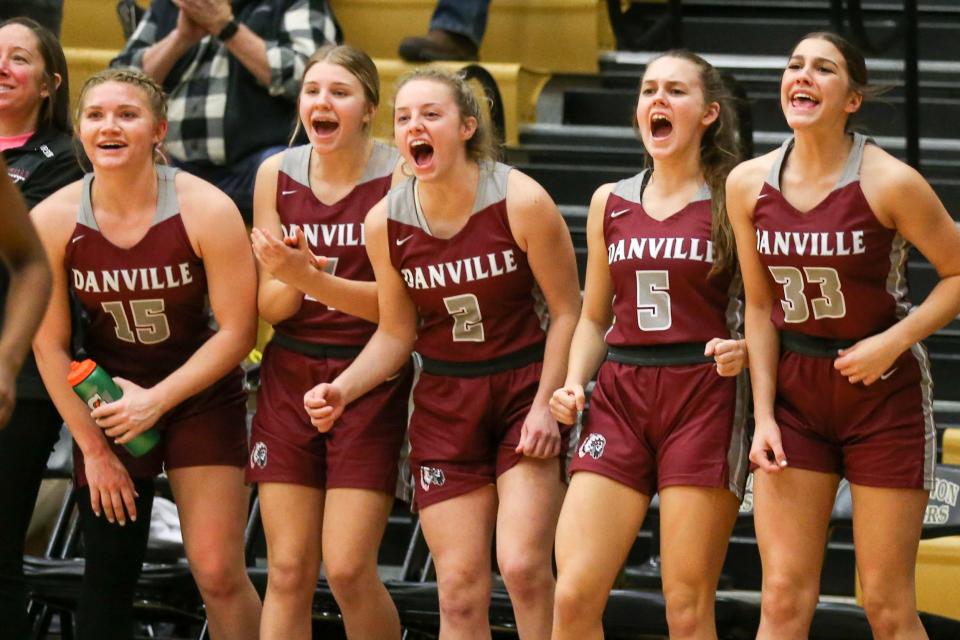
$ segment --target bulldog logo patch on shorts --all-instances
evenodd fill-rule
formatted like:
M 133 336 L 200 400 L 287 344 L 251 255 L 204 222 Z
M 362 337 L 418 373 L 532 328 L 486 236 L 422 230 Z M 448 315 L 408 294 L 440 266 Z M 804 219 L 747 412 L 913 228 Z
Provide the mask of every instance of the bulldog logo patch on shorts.
M 597 433 L 592 433 L 582 443 L 579 449 L 579 457 L 582 458 L 588 455 L 593 459 L 599 459 L 603 454 L 606 442 L 605 436 Z
M 445 485 L 445 476 L 442 469 L 422 466 L 420 468 L 420 483 L 421 487 L 424 491 L 428 491 L 431 484 L 439 487 Z
M 268 453 L 267 446 L 264 442 L 260 441 L 254 445 L 250 455 L 250 464 L 251 468 L 256 467 L 262 469 L 266 466 Z

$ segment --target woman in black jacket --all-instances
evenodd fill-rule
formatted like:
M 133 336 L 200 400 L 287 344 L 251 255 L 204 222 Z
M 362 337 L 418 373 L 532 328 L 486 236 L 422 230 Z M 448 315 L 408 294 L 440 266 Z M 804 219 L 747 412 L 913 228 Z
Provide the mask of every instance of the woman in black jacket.
M 60 44 L 50 31 L 29 18 L 14 18 L 0 23 L 0 150 L 6 162 L 8 175 L 19 188 L 29 209 L 58 189 L 83 176 L 72 147 L 66 60 Z M 26 638 L 26 590 L 22 570 L 24 538 L 50 451 L 59 434 L 61 420 L 40 381 L 33 358 L 29 356 L 17 380 L 17 404 L 8 426 L 0 432 L 0 529 L 0 621 L 0 640 Z M 8 273 L 0 267 L 0 319 L 8 287 Z

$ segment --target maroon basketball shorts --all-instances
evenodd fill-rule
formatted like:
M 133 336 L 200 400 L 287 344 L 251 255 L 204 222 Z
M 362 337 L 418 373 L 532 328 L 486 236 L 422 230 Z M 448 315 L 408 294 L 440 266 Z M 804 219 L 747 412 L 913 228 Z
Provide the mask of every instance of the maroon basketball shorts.
M 398 478 L 398 461 L 407 423 L 412 366 L 408 365 L 394 378 L 383 383 L 349 405 L 330 431 L 322 434 L 312 425 L 303 405 L 305 393 L 318 383 L 331 381 L 350 364 L 351 359 L 315 358 L 271 344 L 267 347 L 261 366 L 261 385 L 250 440 L 250 457 L 246 474 L 247 482 L 269 482 L 299 484 L 322 489 L 346 488 L 365 489 L 394 494 Z
M 247 457 L 246 396 L 242 386 L 242 373 L 238 368 L 198 394 L 186 400 L 161 417 L 153 428 L 159 431 L 161 439 L 153 449 L 142 457 L 134 457 L 121 446 L 110 443 L 112 448 L 132 478 L 150 478 L 165 470 L 198 466 L 226 466 L 243 467 Z M 83 457 L 79 447 L 74 446 L 75 476 L 79 487 L 87 484 Z
M 735 378 L 718 376 L 714 363 L 656 366 L 636 366 L 607 360 L 600 368 L 586 417 L 580 442 L 570 466 L 570 473 L 589 471 L 612 479 L 648 496 L 667 486 L 696 486 L 728 489 L 742 500 L 748 465 L 745 417 L 747 387 L 744 374 Z
M 780 428 L 783 448 L 790 467 L 842 475 L 855 484 L 878 487 L 928 489 L 932 487 L 936 440 L 932 411 L 932 386 L 926 353 L 922 345 L 916 345 L 899 357 L 881 379 L 869 386 L 851 383 L 834 368 L 834 357 L 819 357 L 783 350 L 779 362 L 775 417 Z
M 448 499 L 460 496 L 495 482 L 499 476 L 517 464 L 524 456 L 515 451 L 520 439 L 522 427 L 538 389 L 543 362 L 535 362 L 521 367 L 477 377 L 463 377 L 422 373 L 414 388 L 414 408 L 410 425 L 410 467 L 414 477 L 415 505 L 421 509 Z M 562 452 L 566 450 L 568 430 L 563 430 Z M 562 473 L 561 457 L 557 457 L 558 473 Z

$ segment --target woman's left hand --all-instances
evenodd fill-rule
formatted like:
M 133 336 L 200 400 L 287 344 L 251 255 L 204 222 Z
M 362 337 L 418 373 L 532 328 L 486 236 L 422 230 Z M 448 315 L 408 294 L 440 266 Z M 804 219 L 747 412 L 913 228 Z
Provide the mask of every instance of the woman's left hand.
M 834 367 L 853 384 L 861 382 L 866 386 L 890 376 L 897 368 L 891 368 L 903 350 L 897 346 L 891 338 L 883 332 L 859 341 L 849 348 L 839 350 L 839 357 L 834 360 Z
M 748 357 L 745 340 L 713 338 L 706 345 L 704 356 L 713 356 L 716 363 L 717 372 L 720 376 L 731 377 L 738 375 L 742 370 L 748 366 Z
M 265 270 L 275 278 L 287 284 L 294 285 L 313 269 L 323 270 L 327 260 L 313 255 L 309 249 L 301 228 L 297 227 L 293 236 L 285 237 L 281 240 L 273 236 L 269 231 L 255 228 L 251 232 L 251 241 L 254 255 Z
M 107 437 L 117 444 L 124 445 L 142 433 L 153 427 L 162 415 L 164 411 L 153 389 L 146 389 L 120 377 L 114 377 L 114 382 L 123 390 L 123 396 L 117 401 L 100 405 L 91 412 L 91 416 Z
M 548 405 L 539 406 L 533 405 L 522 426 L 520 439 L 515 451 L 527 456 L 537 458 L 549 458 L 556 457 L 560 452 L 561 438 L 558 424 L 551 414 Z

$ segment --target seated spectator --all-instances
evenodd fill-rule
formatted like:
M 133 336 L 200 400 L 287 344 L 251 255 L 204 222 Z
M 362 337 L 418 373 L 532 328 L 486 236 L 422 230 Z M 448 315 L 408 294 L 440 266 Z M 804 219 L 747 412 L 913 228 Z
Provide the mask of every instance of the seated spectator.
M 174 164 L 216 185 L 231 196 L 249 224 L 252 216 L 252 198 L 255 173 L 262 160 L 284 147 L 297 115 L 295 105 L 305 61 L 320 45 L 341 41 L 341 32 L 326 0 L 177 0 L 155 0 L 112 66 L 137 66 L 163 86 L 169 97 L 169 132 L 165 144 Z
M 468 61 L 477 60 L 479 50 L 486 28 L 490 0 L 438 0 L 430 21 L 429 30 L 426 36 L 416 36 L 405 38 L 400 44 L 398 54 L 407 62 L 429 62 L 441 60 L 459 60 Z

